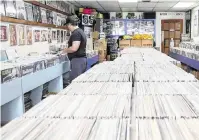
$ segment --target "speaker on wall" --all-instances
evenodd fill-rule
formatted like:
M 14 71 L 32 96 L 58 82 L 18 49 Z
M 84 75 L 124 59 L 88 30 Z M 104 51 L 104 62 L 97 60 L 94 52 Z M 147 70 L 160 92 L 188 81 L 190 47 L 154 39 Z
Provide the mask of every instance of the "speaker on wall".
M 144 13 L 144 19 L 156 19 L 156 13 L 154 12 L 148 12 Z
M 83 14 L 82 15 L 82 25 L 87 25 L 92 26 L 93 24 L 94 16 L 93 15 Z

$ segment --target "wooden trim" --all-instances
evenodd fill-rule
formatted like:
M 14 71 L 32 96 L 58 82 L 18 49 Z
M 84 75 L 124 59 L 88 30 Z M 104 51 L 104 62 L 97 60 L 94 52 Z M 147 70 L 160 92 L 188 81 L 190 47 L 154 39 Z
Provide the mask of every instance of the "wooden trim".
M 53 11 L 66 15 L 69 15 L 69 13 L 67 13 L 52 7 L 48 5 L 46 5 L 35 0 L 29 1 L 31 0 L 24 0 L 24 2 L 30 3 L 34 5 L 36 5 L 43 8 Z
M 66 27 L 62 26 L 57 26 L 52 24 L 40 23 L 38 22 L 25 20 L 12 18 L 10 17 L 1 16 L 0 19 L 1 22 L 7 22 L 21 24 L 27 25 L 38 26 L 51 28 L 55 28 L 66 29 Z

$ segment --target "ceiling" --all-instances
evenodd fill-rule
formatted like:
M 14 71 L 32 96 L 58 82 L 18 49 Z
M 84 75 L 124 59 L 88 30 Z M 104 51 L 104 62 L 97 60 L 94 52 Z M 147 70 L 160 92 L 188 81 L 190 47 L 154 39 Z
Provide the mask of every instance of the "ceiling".
M 87 7 L 94 8 L 101 12 L 131 12 L 135 11 L 150 12 L 156 11 L 157 12 L 162 11 L 166 12 L 179 11 L 187 11 L 199 5 L 199 0 L 151 0 L 151 2 L 142 2 L 142 0 L 138 0 L 138 2 L 124 2 L 125 0 L 123 2 L 119 2 L 119 0 L 86 0 L 64 0 L 69 2 L 78 8 L 83 7 Z M 175 5 L 180 3 L 181 2 L 190 2 L 192 3 L 191 6 L 184 8 L 176 8 L 174 7 Z M 135 0 L 131 0 L 133 1 Z

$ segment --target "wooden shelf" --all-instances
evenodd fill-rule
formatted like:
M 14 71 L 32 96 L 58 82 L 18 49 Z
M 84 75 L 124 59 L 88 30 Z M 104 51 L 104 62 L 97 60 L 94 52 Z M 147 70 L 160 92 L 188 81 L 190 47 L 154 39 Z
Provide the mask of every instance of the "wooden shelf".
M 70 14 L 57 9 L 52 7 L 39 2 L 34 0 L 32 1 L 28 0 L 24 0 L 24 2 L 30 3 L 34 5 L 36 5 L 43 8 L 53 11 L 66 15 L 70 15 Z
M 38 22 L 25 20 L 8 17 L 2 16 L 0 18 L 1 23 L 2 22 L 7 22 L 20 24 L 29 25 L 36 26 L 40 26 L 44 27 L 53 28 L 66 29 L 66 27 L 62 26 L 57 26 L 52 24 L 40 23 Z

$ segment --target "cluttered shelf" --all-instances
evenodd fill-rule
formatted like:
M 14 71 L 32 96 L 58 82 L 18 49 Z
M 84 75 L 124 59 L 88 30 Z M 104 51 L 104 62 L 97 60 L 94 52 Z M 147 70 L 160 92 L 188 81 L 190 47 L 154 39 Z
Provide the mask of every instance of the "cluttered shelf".
M 40 6 L 40 7 L 54 11 L 65 15 L 70 15 L 67 13 L 52 7 L 44 4 L 40 2 L 33 0 L 34 1 L 24 0 L 24 2 L 30 3 L 34 5 Z
M 38 22 L 25 20 L 13 18 L 4 16 L 1 16 L 0 19 L 1 22 L 7 22 L 20 24 L 29 25 L 37 26 L 48 27 L 54 28 L 67 29 L 63 26 L 57 26 L 52 24 L 40 23 Z

